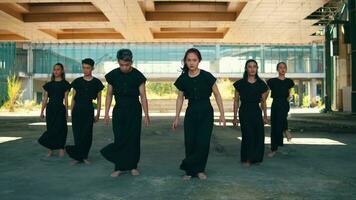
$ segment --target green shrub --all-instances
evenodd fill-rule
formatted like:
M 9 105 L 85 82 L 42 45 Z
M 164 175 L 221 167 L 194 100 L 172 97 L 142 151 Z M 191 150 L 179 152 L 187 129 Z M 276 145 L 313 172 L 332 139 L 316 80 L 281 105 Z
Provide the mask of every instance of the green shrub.
M 17 101 L 22 94 L 21 85 L 21 81 L 15 76 L 11 76 L 7 77 L 7 84 L 8 92 L 7 90 L 8 95 L 8 99 L 3 106 L 11 112 L 14 112 L 15 110 L 15 106 L 17 103 Z

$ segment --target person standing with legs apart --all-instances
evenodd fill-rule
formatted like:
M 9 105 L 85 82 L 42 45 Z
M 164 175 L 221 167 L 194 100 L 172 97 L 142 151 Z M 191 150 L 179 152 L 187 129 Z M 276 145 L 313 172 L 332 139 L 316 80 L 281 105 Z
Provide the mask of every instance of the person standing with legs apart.
M 104 87 L 100 80 L 92 76 L 92 71 L 93 71 L 95 62 L 91 58 L 87 58 L 82 61 L 82 68 L 84 76 L 76 79 L 72 83 L 73 90 L 72 105 L 72 127 L 74 139 L 74 145 L 66 146 L 66 150 L 69 156 L 74 160 L 71 164 L 75 164 L 83 162 L 86 164 L 90 164 L 88 157 L 89 151 L 91 147 L 92 143 L 93 131 L 93 123 L 98 121 L 100 116 L 101 104 L 101 92 Z M 94 118 L 94 111 L 93 100 L 97 98 L 97 112 Z
M 130 170 L 133 176 L 137 176 L 141 173 L 137 169 L 140 158 L 140 140 L 141 136 L 142 108 L 144 111 L 144 123 L 147 128 L 150 121 L 148 110 L 148 105 L 145 86 L 146 79 L 142 73 L 132 66 L 133 60 L 132 52 L 128 49 L 122 49 L 117 52 L 117 59 L 120 67 L 109 72 L 105 77 L 108 83 L 105 110 L 105 122 L 107 126 L 109 123 L 109 112 L 113 94 L 115 97 L 115 105 L 112 114 L 112 120 L 114 136 L 114 143 L 109 144 L 101 150 L 101 154 L 109 161 L 115 164 L 115 168 L 111 176 L 116 177 L 120 175 L 124 171 Z M 139 96 L 141 100 L 141 104 L 139 100 Z
M 235 94 L 233 108 L 234 113 L 233 124 L 236 127 L 239 122 L 241 125 L 242 138 L 241 147 L 241 161 L 245 166 L 249 166 L 252 164 L 258 164 L 263 161 L 264 153 L 264 124 L 268 124 L 266 101 L 269 92 L 267 84 L 258 77 L 258 65 L 256 61 L 250 58 L 245 65 L 245 71 L 242 79 L 237 81 L 233 84 L 235 88 Z M 239 113 L 239 121 L 237 118 L 237 113 Z M 262 119 L 262 109 L 264 117 Z M 239 106 L 240 99 L 242 104 Z
M 180 165 L 180 169 L 184 170 L 186 174 L 183 176 L 183 180 L 188 180 L 192 177 L 197 177 L 200 179 L 207 179 L 205 172 L 209 151 L 211 135 L 213 128 L 214 114 L 210 99 L 211 93 L 213 93 L 215 97 L 220 113 L 220 125 L 226 125 L 222 100 L 220 93 L 216 84 L 216 78 L 210 73 L 198 68 L 199 64 L 202 59 L 201 55 L 198 49 L 192 48 L 187 50 L 182 61 L 184 65 L 182 73 L 174 83 L 178 90 L 178 95 L 176 103 L 176 114 L 175 119 L 172 125 L 172 129 L 175 130 L 179 123 L 179 118 L 185 96 L 188 101 L 188 108 L 187 108 L 184 120 L 185 158 Z
M 59 149 L 59 156 L 62 157 L 64 156 L 64 147 L 66 142 L 68 127 L 67 129 L 68 106 L 68 94 L 71 88 L 70 84 L 65 80 L 65 74 L 63 65 L 60 63 L 58 63 L 53 66 L 53 70 L 52 74 L 51 81 L 43 85 L 44 93 L 41 110 L 40 118 L 42 119 L 46 118 L 46 123 L 47 129 L 38 140 L 40 144 L 49 149 L 49 151 L 47 155 L 48 157 L 52 156 L 53 150 Z M 44 110 L 46 107 L 46 116 L 44 116 Z M 64 99 L 64 105 L 62 104 Z
M 271 110 L 271 152 L 267 155 L 272 158 L 276 153 L 279 146 L 283 146 L 283 133 L 289 142 L 292 138 L 292 134 L 288 131 L 288 124 L 287 119 L 290 108 L 289 101 L 290 94 L 290 90 L 294 85 L 293 79 L 286 78 L 287 66 L 285 62 L 281 62 L 277 64 L 278 78 L 273 78 L 268 80 L 267 83 L 271 91 L 271 96 L 273 99 Z

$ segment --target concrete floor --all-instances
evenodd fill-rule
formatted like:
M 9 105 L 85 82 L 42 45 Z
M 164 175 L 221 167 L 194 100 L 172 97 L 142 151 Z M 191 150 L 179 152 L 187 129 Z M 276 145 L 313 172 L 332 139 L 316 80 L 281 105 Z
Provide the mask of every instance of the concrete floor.
M 294 133 L 295 138 L 322 138 L 340 142 L 338 146 L 327 142 L 322 145 L 303 144 L 303 139 L 297 144 L 287 144 L 283 149 L 283 153 L 272 159 L 266 157 L 262 165 L 245 168 L 239 163 L 240 141 L 236 138 L 241 136 L 240 129 L 215 127 L 211 144 L 211 148 L 207 168 L 208 180 L 202 181 L 196 179 L 186 182 L 181 180 L 182 171 L 177 169 L 184 154 L 182 125 L 176 133 L 169 130 L 173 117 L 153 117 L 151 127 L 143 129 L 142 142 L 142 153 L 140 165 L 142 176 L 134 177 L 128 174 L 115 178 L 108 177 L 114 166 L 102 158 L 98 151 L 113 139 L 112 130 L 101 122 L 95 125 L 94 132 L 94 140 L 90 155 L 92 166 L 83 165 L 69 166 L 69 157 L 61 158 L 55 157 L 45 158 L 46 150 L 37 143 L 37 139 L 45 129 L 45 125 L 28 125 L 39 120 L 33 117 L 0 117 L 0 137 L 22 137 L 21 139 L 0 143 L 0 200 L 15 199 L 33 200 L 46 199 L 69 199 L 82 200 L 101 199 L 105 200 L 118 199 L 181 199 L 280 199 L 284 200 L 305 199 L 356 199 L 356 129 L 346 127 L 338 128 L 331 126 L 310 124 L 299 121 L 290 121 L 290 127 Z M 72 144 L 72 132 L 70 126 L 68 144 Z M 266 136 L 269 136 L 269 127 L 266 127 Z M 270 145 L 266 144 L 266 153 Z

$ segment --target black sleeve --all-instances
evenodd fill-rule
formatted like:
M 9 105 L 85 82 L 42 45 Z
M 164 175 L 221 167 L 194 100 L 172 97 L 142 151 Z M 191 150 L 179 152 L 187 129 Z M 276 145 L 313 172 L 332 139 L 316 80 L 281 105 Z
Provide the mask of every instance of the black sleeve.
M 264 82 L 266 81 L 260 80 L 260 89 L 261 93 L 264 93 L 265 92 L 269 89 L 266 83 Z
M 42 86 L 45 91 L 48 92 L 50 87 L 50 82 L 45 83 L 43 86 Z
M 273 88 L 273 79 L 269 79 L 267 82 L 268 87 L 271 89 Z
M 180 75 L 177 79 L 174 84 L 177 89 L 181 91 L 184 91 L 185 90 L 184 85 L 183 75 L 184 74 Z
M 208 72 L 206 72 L 207 82 L 211 88 L 213 85 L 214 85 L 217 79 L 210 73 Z
M 235 89 L 239 92 L 241 91 L 241 82 L 240 81 L 236 81 L 233 85 Z
M 78 90 L 78 79 L 74 79 L 76 80 L 72 81 L 71 86 L 73 89 Z
M 97 93 L 98 93 L 103 90 L 104 86 L 100 80 L 98 78 L 97 81 Z
M 71 89 L 71 84 L 69 82 L 65 81 L 65 83 L 64 87 L 65 91 L 68 91 L 68 93 Z
M 140 71 L 138 71 L 137 76 L 137 80 L 139 87 L 142 83 L 146 82 L 147 79 L 146 78 Z
M 113 85 L 113 71 L 110 72 L 105 75 L 105 78 L 108 84 Z
M 293 80 L 292 79 L 288 79 L 290 80 L 289 89 L 293 88 L 295 85 Z

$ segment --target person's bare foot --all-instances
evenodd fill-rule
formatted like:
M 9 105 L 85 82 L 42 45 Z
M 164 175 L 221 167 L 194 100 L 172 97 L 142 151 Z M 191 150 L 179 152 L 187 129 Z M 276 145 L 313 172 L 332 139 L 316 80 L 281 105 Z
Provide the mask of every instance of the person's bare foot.
M 251 166 L 251 162 L 250 161 L 246 161 L 242 163 L 245 167 L 250 167 Z
M 112 172 L 110 176 L 113 177 L 117 177 L 121 175 L 121 171 L 115 171 L 113 172 Z
M 53 151 L 51 150 L 49 150 L 47 154 L 47 157 L 51 157 L 53 155 Z
M 187 181 L 191 179 L 192 177 L 193 176 L 185 175 L 181 178 L 185 181 Z
M 70 163 L 70 165 L 74 166 L 75 165 L 79 164 L 80 162 L 76 160 L 72 160 Z
M 200 180 L 206 180 L 208 178 L 206 174 L 202 172 L 200 173 L 197 174 L 197 175 Z
M 290 142 L 292 139 L 292 135 L 290 131 L 289 130 L 285 130 L 284 133 L 285 137 L 286 137 L 288 142 Z
M 59 152 L 59 157 L 64 157 L 65 153 L 64 149 L 60 149 Z
M 84 159 L 83 162 L 88 165 L 92 164 L 91 163 L 88 159 Z
M 275 156 L 276 152 L 277 151 L 272 151 L 267 154 L 269 158 L 270 157 L 271 158 Z
M 131 171 L 131 175 L 134 176 L 139 176 L 140 175 L 140 171 L 139 173 L 138 169 L 132 169 Z

